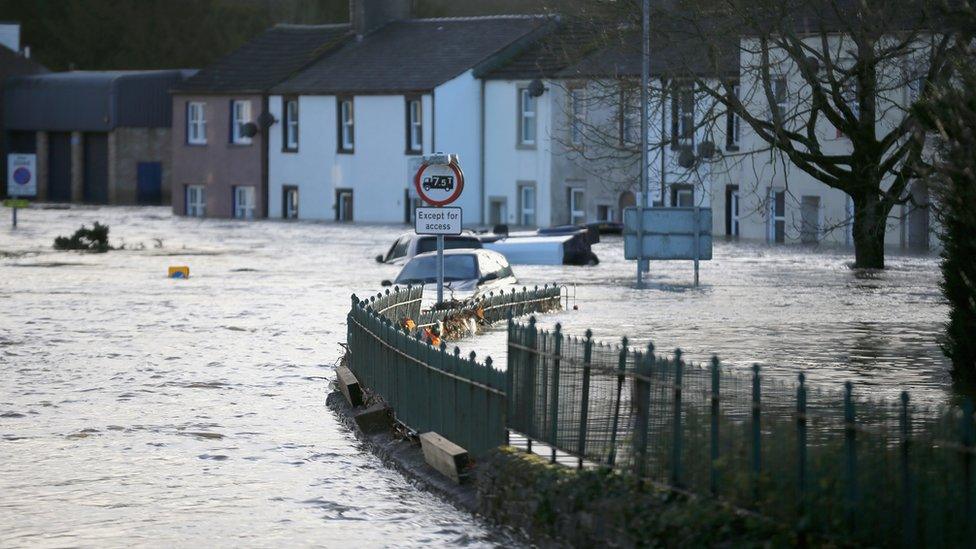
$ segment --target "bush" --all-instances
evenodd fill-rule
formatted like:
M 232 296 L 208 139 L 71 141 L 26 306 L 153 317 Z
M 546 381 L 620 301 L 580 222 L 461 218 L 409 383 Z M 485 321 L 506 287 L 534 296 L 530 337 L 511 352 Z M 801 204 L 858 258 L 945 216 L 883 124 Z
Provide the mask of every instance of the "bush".
M 960 82 L 934 89 L 917 108 L 923 123 L 939 137 L 938 158 L 932 178 L 938 199 L 938 215 L 943 227 L 942 291 L 951 308 L 942 345 L 945 355 L 953 362 L 953 377 L 968 391 L 973 391 L 976 386 L 976 274 L 976 161 L 976 90 L 976 73 L 972 43 L 962 39 L 951 62 L 958 65 Z M 976 33 L 976 12 L 969 6 L 955 16 L 971 38 Z
M 109 227 L 106 225 L 102 225 L 96 221 L 90 230 L 84 224 L 70 237 L 59 236 L 54 239 L 54 248 L 58 250 L 76 250 L 103 253 L 113 249 L 108 242 Z

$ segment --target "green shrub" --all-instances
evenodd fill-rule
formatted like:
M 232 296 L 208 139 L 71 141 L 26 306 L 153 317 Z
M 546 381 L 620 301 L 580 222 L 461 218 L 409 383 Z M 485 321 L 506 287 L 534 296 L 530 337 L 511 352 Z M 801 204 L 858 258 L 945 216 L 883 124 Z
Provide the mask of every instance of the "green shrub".
M 58 250 L 76 250 L 103 253 L 113 249 L 108 242 L 109 226 L 100 224 L 96 221 L 90 230 L 84 224 L 70 237 L 59 236 L 54 239 L 54 248 Z

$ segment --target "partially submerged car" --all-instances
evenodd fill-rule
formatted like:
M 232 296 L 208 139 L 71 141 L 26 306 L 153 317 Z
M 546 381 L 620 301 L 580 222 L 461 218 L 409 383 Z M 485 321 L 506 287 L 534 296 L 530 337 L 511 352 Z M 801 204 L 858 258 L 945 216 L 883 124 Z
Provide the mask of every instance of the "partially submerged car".
M 513 264 L 553 265 L 596 265 L 599 261 L 583 234 L 575 233 L 562 235 L 540 236 L 511 237 L 483 243 L 485 248 L 501 253 Z
M 403 265 L 415 256 L 428 252 L 436 251 L 436 236 L 424 235 L 418 235 L 414 233 L 404 233 L 399 237 L 385 254 L 376 256 L 376 262 L 398 265 Z M 445 249 L 478 249 L 483 248 L 482 242 L 476 236 L 463 234 L 458 236 L 445 236 Z
M 444 266 L 445 298 L 461 299 L 478 295 L 515 284 L 517 280 L 506 257 L 494 251 L 480 249 L 453 249 L 444 251 Z M 435 289 L 437 280 L 437 252 L 426 252 L 413 257 L 402 269 L 393 283 L 402 286 L 424 284 L 429 289 Z M 389 281 L 384 281 L 384 285 L 389 285 Z

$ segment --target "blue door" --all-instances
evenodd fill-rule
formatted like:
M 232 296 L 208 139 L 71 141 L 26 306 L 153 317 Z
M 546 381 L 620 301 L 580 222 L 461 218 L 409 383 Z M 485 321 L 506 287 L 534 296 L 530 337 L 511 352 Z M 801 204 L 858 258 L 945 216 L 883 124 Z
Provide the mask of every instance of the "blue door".
M 137 202 L 140 204 L 155 204 L 157 205 L 161 203 L 161 162 L 139 162 L 137 165 Z

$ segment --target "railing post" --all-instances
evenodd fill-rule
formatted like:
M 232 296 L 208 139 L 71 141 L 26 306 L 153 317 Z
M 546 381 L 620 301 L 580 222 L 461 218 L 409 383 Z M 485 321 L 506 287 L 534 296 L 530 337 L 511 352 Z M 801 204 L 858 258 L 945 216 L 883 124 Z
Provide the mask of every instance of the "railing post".
M 914 500 L 913 478 L 910 466 L 910 437 L 909 394 L 904 390 L 901 395 L 900 427 L 901 435 L 900 462 L 902 486 L 903 518 L 903 529 L 904 543 L 906 547 L 916 547 L 916 518 Z
M 798 527 L 801 538 L 804 534 L 804 526 L 806 509 L 807 467 L 807 394 L 805 384 L 805 374 L 801 372 L 798 376 L 799 383 L 797 389 L 796 417 L 797 439 L 797 501 L 799 522 Z
M 450 440 L 457 440 L 457 437 L 460 432 L 459 426 L 460 414 L 458 403 L 458 392 L 457 377 L 459 373 L 460 362 L 462 359 L 460 355 L 460 348 L 455 346 L 453 353 L 453 358 L 451 362 L 451 372 L 453 376 L 449 378 L 451 384 L 452 404 L 449 412 L 452 422 L 453 427 L 450 435 L 444 435 Z
M 967 396 L 962 405 L 961 434 L 963 449 L 962 453 L 964 474 L 964 504 L 965 512 L 964 519 L 967 525 L 966 532 L 970 547 L 976 544 L 976 533 L 974 529 L 976 525 L 976 518 L 974 514 L 972 487 L 973 450 L 975 437 L 973 420 L 974 408 L 973 401 Z
M 586 339 L 584 345 L 584 356 L 580 419 L 577 453 L 579 459 L 577 468 L 582 469 L 586 446 L 587 427 L 589 407 L 589 396 L 591 369 L 592 347 L 592 331 L 588 329 L 586 333 Z
M 760 365 L 754 364 L 752 370 L 753 370 L 752 391 L 752 420 L 751 424 L 752 460 L 752 469 L 753 497 L 754 503 L 758 504 L 759 494 L 759 485 L 761 470 L 761 404 L 760 381 Z
M 494 393 L 484 390 L 485 408 L 485 418 L 483 431 L 483 448 L 487 450 L 492 448 L 492 428 L 495 424 L 490 413 L 491 408 L 489 403 Z M 484 367 L 484 378 L 482 382 L 487 389 L 493 386 L 490 380 L 493 367 L 493 359 L 489 356 L 485 358 Z
M 508 341 L 508 348 L 507 365 L 505 374 L 506 390 L 506 411 L 505 442 L 507 446 L 509 443 L 509 426 L 516 416 L 514 412 L 516 397 L 514 391 L 514 377 L 517 372 L 517 362 L 520 351 L 514 347 L 518 343 L 513 315 L 508 311 L 507 329 Z M 504 291 L 499 295 L 504 298 Z
M 529 349 L 526 353 L 526 363 L 522 378 L 522 385 L 520 393 L 524 392 L 523 403 L 524 407 L 523 412 L 525 420 L 524 427 L 526 437 L 536 437 L 535 427 L 536 423 L 536 369 L 538 357 L 536 348 L 537 336 L 536 320 L 533 315 L 529 320 L 529 326 L 525 346 Z
M 713 496 L 718 495 L 718 473 L 717 464 L 719 457 L 719 437 L 720 433 L 719 429 L 720 397 L 720 365 L 718 357 L 713 355 L 711 362 L 711 410 L 710 463 L 710 491 Z
M 636 472 L 639 479 L 646 475 L 647 453 L 649 430 L 650 386 L 650 379 L 654 361 L 654 344 L 649 343 L 645 356 L 635 355 L 636 372 L 634 377 L 636 413 L 635 430 L 633 439 L 634 447 L 633 454 L 637 457 Z
M 551 381 L 552 407 L 550 431 L 551 460 L 552 464 L 556 462 L 556 450 L 558 443 L 559 398 L 560 367 L 562 342 L 563 336 L 561 332 L 561 324 L 557 323 L 555 327 L 554 338 L 554 342 L 553 363 L 551 373 L 552 378 Z
M 671 482 L 673 486 L 681 487 L 682 467 L 681 459 L 682 455 L 682 431 L 683 427 L 682 422 L 682 397 L 683 363 L 681 359 L 682 354 L 680 349 L 676 349 L 674 361 L 673 413 L 672 430 Z
M 626 364 L 628 349 L 628 340 L 626 336 L 621 339 L 621 348 L 618 360 L 618 367 L 617 386 L 615 404 L 611 434 L 609 454 L 607 460 L 607 465 L 613 467 L 615 463 L 617 434 L 618 430 L 623 385 L 625 380 L 626 370 Z
M 846 516 L 848 527 L 853 532 L 856 526 L 856 516 L 858 493 L 857 462 L 856 453 L 856 415 L 852 395 L 853 385 L 849 381 L 845 383 L 844 400 L 845 432 L 845 484 Z

